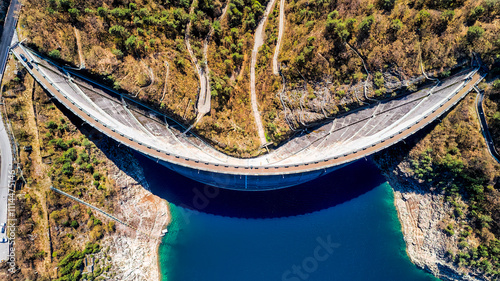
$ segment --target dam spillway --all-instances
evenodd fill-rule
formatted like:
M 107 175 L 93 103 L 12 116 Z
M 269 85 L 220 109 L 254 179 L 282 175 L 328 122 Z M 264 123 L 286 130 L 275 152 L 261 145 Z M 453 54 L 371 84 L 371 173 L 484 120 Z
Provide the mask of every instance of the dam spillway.
M 429 124 L 448 110 L 465 96 L 483 77 L 476 69 L 466 69 L 436 84 L 421 89 L 414 93 L 370 105 L 334 119 L 317 127 L 312 131 L 293 138 L 266 154 L 255 158 L 243 159 L 229 156 L 217 150 L 192 133 L 184 134 L 185 128 L 180 124 L 159 112 L 78 74 L 61 67 L 18 44 L 11 49 L 13 53 L 35 79 L 39 83 L 64 106 L 77 116 L 102 133 L 171 169 L 200 182 L 224 188 L 242 190 L 264 190 L 281 188 L 296 185 L 321 176 L 361 158 L 365 157 L 388 147 L 404 139 Z M 22 54 L 31 61 L 31 68 L 19 57 Z

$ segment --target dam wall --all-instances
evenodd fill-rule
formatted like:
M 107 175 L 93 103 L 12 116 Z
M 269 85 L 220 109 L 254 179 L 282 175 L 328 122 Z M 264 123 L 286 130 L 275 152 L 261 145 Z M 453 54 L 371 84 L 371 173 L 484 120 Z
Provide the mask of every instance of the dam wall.
M 382 150 L 410 136 L 436 119 L 460 101 L 484 76 L 479 73 L 477 68 L 467 68 L 443 80 L 407 95 L 367 105 L 331 120 L 289 140 L 264 155 L 249 159 L 236 158 L 225 154 L 215 149 L 204 140 L 191 132 L 185 133 L 187 128 L 165 115 L 127 96 L 67 69 L 17 44 L 11 50 L 29 72 L 56 100 L 81 119 L 102 133 L 122 144 L 185 176 L 204 183 L 224 188 L 243 190 L 263 190 L 281 188 L 299 184 L 321 176 L 357 160 Z M 30 66 L 21 59 L 21 54 L 30 60 Z

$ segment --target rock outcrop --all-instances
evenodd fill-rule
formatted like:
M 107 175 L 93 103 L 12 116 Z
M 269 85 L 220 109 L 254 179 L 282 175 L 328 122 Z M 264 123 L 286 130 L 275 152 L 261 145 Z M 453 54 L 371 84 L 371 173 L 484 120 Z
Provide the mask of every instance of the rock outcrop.
M 441 279 L 446 280 L 485 280 L 479 272 L 469 272 L 467 269 L 460 267 L 451 260 L 447 254 L 448 250 L 453 252 L 457 250 L 457 235 L 448 236 L 443 230 L 443 220 L 449 218 L 450 213 L 453 211 L 449 203 L 444 201 L 444 195 L 440 194 L 428 189 L 429 188 L 413 179 L 408 171 L 409 164 L 403 160 L 397 167 L 383 171 L 394 191 L 394 203 L 397 210 L 399 219 L 401 224 L 408 255 L 411 261 L 418 267 L 430 272 Z

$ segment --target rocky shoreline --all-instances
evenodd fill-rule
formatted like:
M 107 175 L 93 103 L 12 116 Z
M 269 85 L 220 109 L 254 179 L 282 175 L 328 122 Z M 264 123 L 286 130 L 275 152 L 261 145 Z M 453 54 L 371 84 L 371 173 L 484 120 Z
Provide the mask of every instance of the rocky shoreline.
M 443 280 L 485 280 L 484 276 L 477 272 L 469 272 L 467 269 L 458 267 L 448 256 L 447 251 L 457 252 L 457 235 L 449 236 L 443 232 L 443 220 L 447 218 L 452 211 L 452 207 L 444 200 L 444 196 L 429 190 L 412 178 L 408 170 L 409 164 L 404 161 L 392 169 L 383 170 L 384 175 L 392 187 L 394 192 L 394 202 L 398 215 L 406 245 L 406 250 L 410 259 L 416 266 L 429 272 Z
M 111 160 L 108 166 L 108 171 L 118 190 L 116 197 L 115 210 L 115 216 L 140 230 L 140 232 L 121 224 L 116 224 L 116 231 L 102 240 L 102 248 L 109 247 L 113 272 L 115 273 L 113 280 L 161 281 L 160 266 L 158 260 L 158 249 L 161 242 L 160 232 L 170 223 L 171 217 L 167 201 L 151 193 L 147 182 L 143 174 L 143 169 L 130 151 L 123 149 L 116 149 L 112 147 L 103 147 L 108 153 L 107 157 Z

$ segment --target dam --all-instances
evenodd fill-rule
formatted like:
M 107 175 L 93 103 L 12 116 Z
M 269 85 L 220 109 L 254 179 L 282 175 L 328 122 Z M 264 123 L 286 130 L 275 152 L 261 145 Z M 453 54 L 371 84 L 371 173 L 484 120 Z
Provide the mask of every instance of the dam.
M 41 86 L 60 103 L 78 117 L 105 135 L 124 145 L 185 176 L 206 184 L 229 189 L 255 191 L 282 188 L 299 184 L 314 179 L 357 160 L 382 150 L 408 137 L 432 122 L 456 104 L 485 77 L 479 73 L 479 68 L 466 68 L 447 78 L 410 94 L 374 103 L 333 119 L 316 127 L 311 131 L 295 137 L 266 154 L 250 159 L 243 159 L 229 156 L 213 148 L 201 138 L 190 132 L 185 134 L 185 127 L 167 116 L 125 95 L 119 93 L 66 68 L 60 66 L 24 47 L 20 43 L 12 46 L 12 52 Z M 28 60 L 23 61 L 21 54 Z

